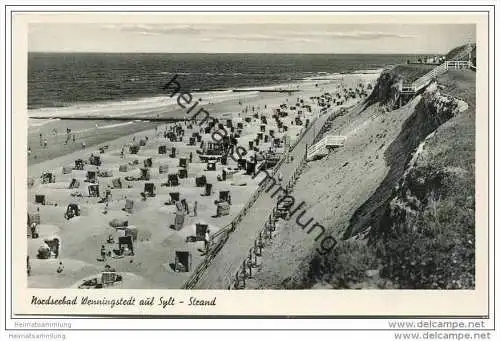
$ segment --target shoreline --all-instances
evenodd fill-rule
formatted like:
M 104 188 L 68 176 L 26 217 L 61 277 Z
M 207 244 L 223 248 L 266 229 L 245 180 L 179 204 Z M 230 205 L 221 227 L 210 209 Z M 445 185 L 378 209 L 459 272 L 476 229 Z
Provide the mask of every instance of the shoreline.
M 45 108 L 33 109 L 28 110 L 28 120 L 38 121 L 42 122 L 35 125 L 28 125 L 28 146 L 32 151 L 32 156 L 28 158 L 28 166 L 42 163 L 81 150 L 81 142 L 84 140 L 87 148 L 96 146 L 125 136 L 139 133 L 155 127 L 155 125 L 186 120 L 186 113 L 177 105 L 176 96 L 160 96 L 136 99 L 142 102 L 149 100 L 157 101 L 171 99 L 173 103 L 162 104 L 158 102 L 158 107 L 138 108 L 133 108 L 134 100 L 123 102 L 96 102 L 96 106 L 105 110 L 109 110 L 104 104 L 124 106 L 127 102 L 131 103 L 132 109 L 128 115 L 112 114 L 104 117 L 97 112 L 93 115 L 87 113 L 87 116 L 62 114 L 57 116 L 49 114 L 50 109 L 58 112 L 70 109 L 72 107 Z M 228 114 L 233 114 L 241 110 L 241 103 L 253 103 L 257 106 L 269 101 L 274 101 L 284 96 L 288 97 L 305 90 L 300 88 L 311 86 L 311 78 L 307 77 L 297 81 L 259 86 L 259 91 L 246 87 L 216 91 L 214 93 L 220 92 L 234 94 L 232 98 L 213 103 L 204 99 L 200 106 L 208 110 L 213 117 L 226 119 Z M 334 82 L 339 82 L 345 77 L 359 77 L 365 79 L 378 78 L 383 69 L 378 68 L 367 73 L 363 69 L 344 74 L 334 73 L 323 75 L 324 79 L 318 82 L 317 91 Z M 101 121 L 129 121 L 133 122 L 127 129 L 122 127 L 106 131 L 105 135 L 91 130 Z M 64 134 L 60 133 L 56 136 L 51 135 L 51 131 L 65 132 L 66 128 L 74 129 L 81 129 L 82 133 L 77 134 L 77 143 L 62 144 L 64 140 Z M 47 138 L 49 146 L 59 145 L 62 147 L 45 149 L 40 146 L 39 133 L 45 134 L 43 138 Z M 46 112 L 47 115 L 29 116 L 35 110 Z M 79 104 L 79 109 L 85 109 L 88 103 Z M 202 93 L 193 92 L 194 98 Z
M 188 90 L 194 97 L 204 97 L 213 94 L 234 94 L 250 92 L 267 92 L 274 93 L 300 92 L 297 86 L 303 85 L 313 81 L 319 81 L 325 84 L 343 77 L 356 75 L 361 76 L 380 75 L 384 68 L 376 68 L 372 69 L 363 69 L 340 72 L 324 73 L 320 71 L 317 75 L 294 79 L 283 82 L 265 84 L 261 84 L 250 86 L 246 85 L 239 87 L 204 89 L 197 88 Z M 149 96 L 132 97 L 123 99 L 119 99 L 77 102 L 62 106 L 28 108 L 28 117 L 40 119 L 47 118 L 51 118 L 52 116 L 37 115 L 31 116 L 30 112 L 64 111 L 65 109 L 74 108 L 82 109 L 87 108 L 92 108 L 92 106 L 108 106 L 114 104 L 133 104 L 137 102 L 143 102 L 153 100 L 164 100 L 168 98 L 163 92 Z M 177 103 L 168 103 L 172 105 Z M 225 102 L 221 100 L 219 103 Z
M 309 81 L 330 81 L 336 77 L 348 75 L 363 75 L 380 74 L 384 68 L 374 68 L 370 69 L 363 69 L 333 72 L 316 72 L 316 74 L 299 78 L 294 78 L 284 81 L 273 81 L 252 85 L 242 85 L 238 87 L 232 87 L 196 88 L 190 89 L 190 93 L 195 97 L 200 96 L 204 96 L 212 94 L 229 93 L 247 92 L 251 91 L 266 92 L 271 89 L 273 93 L 277 89 L 285 92 L 289 91 L 296 92 L 299 90 L 291 90 L 286 88 L 292 85 L 302 84 Z M 28 117 L 31 117 L 29 113 L 35 111 L 45 111 L 49 110 L 56 111 L 72 107 L 76 108 L 81 107 L 91 106 L 95 104 L 100 105 L 107 105 L 115 103 L 142 101 L 153 99 L 161 99 L 165 97 L 163 93 L 156 93 L 149 96 L 143 96 L 131 97 L 123 99 L 109 99 L 93 101 L 84 101 L 72 103 L 68 103 L 68 105 L 46 106 L 34 105 L 28 105 Z M 171 74 L 175 76 L 176 72 Z
M 75 125 L 75 119 L 66 124 L 57 119 L 46 125 L 51 128 L 56 127 L 62 131 L 66 127 L 73 127 L 78 126 L 84 131 L 78 134 L 79 136 L 77 142 L 73 143 L 64 144 L 64 136 L 51 136 L 48 138 L 49 142 L 48 148 L 42 148 L 39 143 L 37 133 L 28 134 L 28 144 L 32 150 L 32 154 L 27 159 L 28 167 L 39 164 L 58 159 L 65 156 L 70 155 L 76 152 L 82 151 L 81 141 L 85 141 L 87 149 L 96 147 L 105 144 L 114 140 L 128 135 L 135 134 L 154 128 L 155 124 L 150 122 L 134 122 L 133 124 L 117 126 L 106 130 L 106 134 L 101 134 L 93 128 L 99 121 L 93 120 L 84 121 L 85 124 Z

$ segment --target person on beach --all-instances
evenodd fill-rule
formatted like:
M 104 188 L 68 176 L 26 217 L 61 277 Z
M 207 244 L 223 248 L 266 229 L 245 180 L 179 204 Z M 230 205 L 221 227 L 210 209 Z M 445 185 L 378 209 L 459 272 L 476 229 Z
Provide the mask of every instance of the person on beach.
M 27 276 L 30 276 L 31 274 L 31 270 L 32 270 L 31 268 L 30 259 L 28 255 L 27 258 Z
M 46 139 L 44 139 L 44 146 L 43 144 L 44 148 L 47 148 L 48 144 L 48 140 Z
M 205 252 L 208 252 L 210 244 L 210 231 L 211 230 L 207 229 L 205 235 L 205 241 L 204 239 L 205 247 Z
M 41 133 L 39 134 L 40 138 L 40 146 L 43 146 L 43 134 Z
M 32 156 L 31 155 L 32 150 L 30 149 L 32 148 L 28 147 L 28 157 Z
M 193 211 L 193 216 L 195 216 L 196 218 L 197 214 L 197 208 L 198 202 L 196 201 L 194 202 Z
M 106 264 L 104 268 L 104 272 L 116 272 L 116 269 L 112 267 L 108 264 Z
M 81 146 L 82 144 L 82 149 L 85 149 L 86 148 L 86 144 L 85 141 L 82 141 Z
M 192 163 L 193 155 L 192 151 L 191 153 L 190 151 L 189 159 L 189 163 Z
M 67 128 L 66 129 L 66 134 L 65 145 L 67 145 L 71 138 L 71 129 Z
M 73 143 L 77 142 L 76 141 L 76 137 L 74 133 L 72 136 Z
M 31 225 L 30 229 L 31 231 L 31 236 L 33 239 L 37 238 L 37 226 L 36 222 L 33 222 Z
M 186 200 L 184 199 L 182 199 L 181 202 L 185 210 L 188 215 L 190 214 L 189 206 Z
M 101 260 L 102 258 L 105 262 L 106 258 L 106 250 L 104 244 L 103 246 L 102 244 L 100 253 L 101 255 Z
M 64 271 L 64 267 L 62 262 L 59 262 L 59 263 L 58 267 L 56 271 L 58 272 L 56 273 L 62 273 Z

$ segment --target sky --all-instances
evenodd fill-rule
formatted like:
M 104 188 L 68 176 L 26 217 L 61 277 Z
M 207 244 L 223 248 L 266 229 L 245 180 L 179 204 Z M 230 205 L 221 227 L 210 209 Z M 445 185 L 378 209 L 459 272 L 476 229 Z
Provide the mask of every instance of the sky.
M 28 36 L 28 50 L 32 52 L 94 52 L 189 53 L 348 53 L 443 54 L 456 46 L 475 41 L 476 30 L 474 24 L 291 24 L 254 23 L 250 24 L 110 24 L 68 23 L 38 23 L 29 25 Z

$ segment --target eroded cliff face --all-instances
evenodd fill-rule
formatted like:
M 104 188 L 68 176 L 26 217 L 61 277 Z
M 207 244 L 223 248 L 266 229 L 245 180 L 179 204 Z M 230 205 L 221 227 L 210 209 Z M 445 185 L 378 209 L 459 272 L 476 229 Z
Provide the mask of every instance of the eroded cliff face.
M 364 231 L 369 228 L 377 233 L 386 229 L 386 222 L 380 223 L 391 200 L 396 195 L 397 189 L 411 164 L 412 158 L 423 141 L 442 124 L 458 113 L 459 105 L 457 100 L 451 97 L 442 96 L 435 84 L 430 86 L 421 96 L 419 101 L 410 117 L 405 122 L 399 135 L 388 147 L 384 153 L 385 162 L 390 168 L 384 180 L 370 198 L 359 207 L 353 215 L 349 225 L 344 234 L 344 239 L 350 238 Z M 381 80 L 383 87 L 392 89 L 395 84 Z M 396 76 L 392 81 L 399 81 Z M 384 103 L 391 104 L 390 100 Z
M 352 215 L 349 226 L 344 232 L 342 241 L 329 259 L 312 258 L 308 278 L 313 287 L 326 282 L 333 288 L 363 288 L 450 289 L 475 288 L 475 236 L 474 166 L 460 162 L 462 148 L 468 158 L 473 157 L 473 121 L 468 103 L 443 93 L 434 82 L 423 92 L 411 115 L 404 123 L 399 135 L 384 152 L 385 161 L 390 168 L 385 178 L 373 194 Z M 393 90 L 400 77 L 389 75 L 381 78 L 377 88 L 379 93 L 370 100 L 377 100 L 387 111 L 395 104 Z M 465 137 L 464 141 L 456 142 Z
M 324 288 L 352 289 L 357 288 L 474 288 L 474 112 L 475 100 L 471 98 L 475 80 L 466 74 L 448 75 L 446 86 L 431 85 L 423 92 L 402 106 L 396 105 L 395 86 L 402 78 L 391 70 L 381 77 L 374 92 L 364 105 L 335 120 L 329 134 L 347 136 L 348 143 L 321 160 L 309 163 L 297 183 L 293 194 L 308 202 L 308 216 L 313 216 L 337 237 L 338 243 L 327 255 L 318 255 L 312 238 L 290 225 L 283 226 L 276 244 L 269 254 L 277 260 L 257 275 L 265 287 L 295 289 Z M 465 102 L 454 97 L 466 97 Z M 289 260 L 282 255 L 292 255 Z M 454 80 L 461 76 L 460 83 Z
M 391 197 L 378 220 L 372 222 L 368 241 L 375 246 L 381 259 L 380 275 L 391 280 L 394 286 L 404 288 L 452 289 L 475 288 L 475 218 L 474 175 L 469 165 L 444 165 L 436 160 L 440 146 L 435 140 L 442 127 L 448 129 L 455 126 L 453 121 L 449 126 L 443 127 L 444 123 L 468 109 L 466 102 L 447 96 L 442 96 L 437 89 L 432 89 L 425 94 L 415 111 L 415 115 L 424 117 L 426 122 L 414 127 L 415 130 L 427 131 L 434 129 L 417 147 Z
M 406 133 L 408 144 L 400 144 L 400 150 L 408 151 L 407 160 L 402 177 L 395 186 L 392 194 L 386 207 L 382 207 L 383 215 L 378 223 L 374 220 L 371 230 L 371 236 L 406 227 L 405 229 L 415 226 L 415 221 L 421 211 L 425 210 L 429 205 L 433 205 L 440 196 L 444 178 L 446 177 L 447 171 L 443 169 L 433 169 L 417 162 L 425 156 L 425 145 L 428 140 L 433 138 L 438 127 L 459 113 L 463 106 L 458 99 L 447 96 L 442 96 L 435 86 L 431 85 L 429 91 L 425 92 L 416 108 L 411 124 L 407 125 Z M 358 232 L 364 228 L 359 226 L 354 232 Z M 416 142 L 420 142 L 418 146 L 414 147 Z M 424 134 L 428 134 L 425 138 L 421 138 Z
M 399 82 L 403 80 L 402 76 L 392 70 L 385 70 L 380 76 L 372 92 L 365 102 L 365 108 L 373 104 L 377 103 L 388 110 L 390 110 L 394 107 L 397 102 L 398 96 L 398 86 Z

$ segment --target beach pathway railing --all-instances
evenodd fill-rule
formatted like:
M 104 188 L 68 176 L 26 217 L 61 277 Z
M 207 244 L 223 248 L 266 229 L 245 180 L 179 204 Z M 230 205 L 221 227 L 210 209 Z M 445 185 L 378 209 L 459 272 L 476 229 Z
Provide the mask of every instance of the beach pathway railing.
M 344 136 L 326 135 L 318 142 L 313 145 L 307 149 L 307 154 L 306 159 L 309 160 L 313 159 L 319 156 L 323 156 L 328 154 L 329 148 L 341 147 L 345 145 L 346 137 Z
M 248 256 L 245 255 L 240 258 L 241 267 L 236 274 L 227 274 L 225 282 L 229 283 L 229 289 L 244 289 L 246 285 L 246 279 L 251 278 L 252 270 L 252 266 L 261 266 L 258 263 L 258 257 L 262 256 L 260 248 L 264 247 L 264 240 L 271 240 L 276 227 L 276 220 L 278 219 L 279 215 L 277 207 L 274 207 L 265 224 L 255 236 L 254 245 L 249 251 Z M 288 181 L 286 185 L 287 190 L 290 191 L 296 183 L 309 156 L 309 150 L 307 147 L 303 156 Z M 330 146 L 335 147 L 344 145 L 346 138 L 345 136 L 327 135 L 314 145 Z M 324 121 L 320 129 L 315 131 L 319 133 L 314 138 L 321 134 L 325 125 L 330 124 L 330 121 L 338 115 L 340 111 L 335 111 L 330 114 L 328 119 Z M 251 262 L 247 262 L 254 256 L 255 261 Z
M 204 259 L 195 269 L 192 274 L 182 287 L 184 289 L 190 289 L 194 288 L 212 261 L 227 241 L 231 233 L 234 232 L 244 216 L 261 194 L 267 184 L 262 182 L 250 198 L 247 203 L 233 219 L 231 223 L 225 226 L 213 234 L 210 238 L 209 249 Z M 316 117 L 294 142 L 273 169 L 270 176 L 275 177 L 281 166 L 288 158 L 290 154 L 309 131 L 316 125 L 318 120 L 322 115 L 318 112 Z M 305 152 L 304 157 L 300 162 L 295 172 L 302 167 L 305 161 Z M 228 278 L 227 281 L 232 281 L 234 278 Z M 320 129 L 314 131 L 319 133 Z
M 470 60 L 470 55 L 473 49 L 474 48 L 472 44 L 468 44 L 466 48 L 458 54 L 454 56 L 452 60 L 446 61 L 434 68 L 430 71 L 420 77 L 409 85 L 406 85 L 401 82 L 399 85 L 399 92 L 402 94 L 414 94 L 419 91 L 426 86 L 437 77 L 445 73 L 451 68 L 458 69 L 462 69 L 469 68 L 473 65 Z M 467 58 L 467 60 L 462 60 L 463 58 Z

